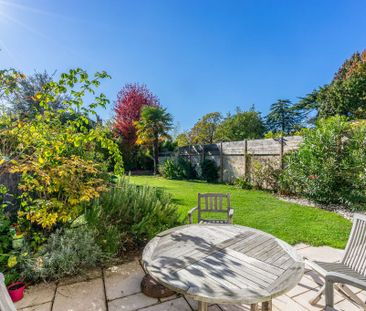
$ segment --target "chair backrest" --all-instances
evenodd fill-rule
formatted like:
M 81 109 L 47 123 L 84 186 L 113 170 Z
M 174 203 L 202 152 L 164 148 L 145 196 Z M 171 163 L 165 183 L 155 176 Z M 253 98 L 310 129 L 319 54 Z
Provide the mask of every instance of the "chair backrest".
M 356 214 L 354 216 L 352 230 L 346 247 L 345 254 L 343 258 L 342 262 L 346 265 L 366 277 L 366 215 Z
M 4 278 L 3 274 L 0 273 L 0 310 L 3 311 L 16 311 L 16 309 L 9 295 L 6 287 L 4 281 L 5 281 Z
M 201 211 L 206 212 L 228 212 L 230 209 L 230 194 L 210 193 L 203 193 L 205 194 L 198 193 L 198 211 L 201 212 Z

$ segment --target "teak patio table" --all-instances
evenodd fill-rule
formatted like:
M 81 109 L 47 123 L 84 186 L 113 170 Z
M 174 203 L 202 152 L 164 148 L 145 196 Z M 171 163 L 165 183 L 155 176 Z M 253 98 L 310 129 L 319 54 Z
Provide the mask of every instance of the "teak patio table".
M 292 289 L 300 280 L 304 271 L 304 262 L 294 249 L 284 242 L 264 232 L 250 228 L 236 225 L 198 224 L 177 227 L 160 233 L 148 243 L 144 250 L 142 258 L 145 269 L 156 280 L 167 287 L 199 302 L 199 311 L 207 310 L 209 303 L 232 304 L 246 304 L 251 305 L 251 310 L 258 310 L 258 303 L 262 303 L 262 311 L 272 310 L 272 299 Z

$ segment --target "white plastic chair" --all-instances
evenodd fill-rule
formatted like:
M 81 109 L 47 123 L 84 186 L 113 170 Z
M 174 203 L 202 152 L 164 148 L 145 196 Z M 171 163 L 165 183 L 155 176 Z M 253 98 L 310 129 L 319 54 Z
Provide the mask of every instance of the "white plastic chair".
M 16 309 L 8 293 L 8 291 L 5 285 L 5 279 L 3 274 L 1 272 L 0 274 L 0 311 L 16 311 Z

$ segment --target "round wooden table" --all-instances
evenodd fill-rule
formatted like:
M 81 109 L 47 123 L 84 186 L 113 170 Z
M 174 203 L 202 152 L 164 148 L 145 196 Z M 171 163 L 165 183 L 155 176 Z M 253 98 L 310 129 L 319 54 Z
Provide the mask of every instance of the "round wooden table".
M 258 310 L 258 303 L 262 303 L 262 311 L 271 310 L 272 306 L 271 300 L 295 287 L 303 275 L 304 263 L 301 257 L 286 243 L 264 232 L 246 227 L 234 225 L 198 224 L 177 227 L 160 233 L 148 243 L 144 250 L 142 258 L 144 267 L 149 274 L 160 283 L 173 290 L 198 301 L 200 311 L 207 310 L 209 303 L 234 304 L 246 304 L 251 305 L 251 310 Z

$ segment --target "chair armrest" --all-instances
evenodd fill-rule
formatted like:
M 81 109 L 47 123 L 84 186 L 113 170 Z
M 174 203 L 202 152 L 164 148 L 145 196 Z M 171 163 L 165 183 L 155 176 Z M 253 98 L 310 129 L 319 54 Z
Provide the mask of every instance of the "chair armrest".
M 309 266 L 309 267 L 320 275 L 320 276 L 325 277 L 325 276 L 327 273 L 327 271 L 325 270 L 316 263 L 309 259 L 305 256 L 303 256 L 304 260 L 305 260 L 305 264 Z
M 193 222 L 192 215 L 194 211 L 198 209 L 198 207 L 196 207 L 192 208 L 191 211 L 190 209 L 188 213 L 189 223 L 192 224 Z
M 333 287 L 334 283 L 340 283 L 350 285 L 365 290 L 366 288 L 366 282 L 350 276 L 340 273 L 334 272 L 330 272 L 326 274 L 325 279 L 325 289 L 326 307 L 334 308 L 334 289 Z
M 234 222 L 232 221 L 234 213 L 234 209 L 232 208 L 230 208 L 228 212 L 228 223 L 231 224 Z
M 333 283 L 331 284 L 338 283 L 347 284 L 361 289 L 366 290 L 366 281 L 355 278 L 345 274 L 334 272 L 331 272 L 327 273 L 325 278 L 326 282 Z

